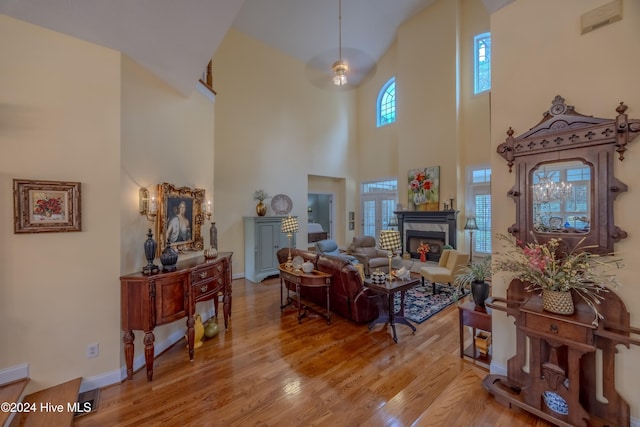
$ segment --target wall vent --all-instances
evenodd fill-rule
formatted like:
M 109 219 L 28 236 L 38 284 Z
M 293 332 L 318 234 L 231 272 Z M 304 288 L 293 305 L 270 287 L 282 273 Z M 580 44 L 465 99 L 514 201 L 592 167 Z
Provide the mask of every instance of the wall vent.
M 615 0 L 611 2 L 585 13 L 581 17 L 581 34 L 585 34 L 592 31 L 622 19 L 622 0 Z

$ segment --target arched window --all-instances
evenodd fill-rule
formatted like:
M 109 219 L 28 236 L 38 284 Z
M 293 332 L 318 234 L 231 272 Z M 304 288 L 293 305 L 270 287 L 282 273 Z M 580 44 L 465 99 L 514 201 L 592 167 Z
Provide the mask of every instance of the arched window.
M 383 86 L 379 93 L 377 101 L 377 126 L 380 127 L 395 122 L 396 118 L 395 84 L 395 77 L 391 77 Z
M 491 89 L 491 38 L 490 33 L 484 33 L 474 37 L 474 93 L 477 94 Z

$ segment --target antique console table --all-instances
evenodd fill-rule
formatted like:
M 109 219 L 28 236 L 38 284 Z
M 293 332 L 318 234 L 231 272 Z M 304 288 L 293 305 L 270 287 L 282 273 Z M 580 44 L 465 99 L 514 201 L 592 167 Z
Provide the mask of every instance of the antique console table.
M 494 297 L 487 300 L 487 306 L 502 311 L 515 318 L 517 354 L 507 361 L 507 376 L 489 374 L 483 381 L 484 387 L 501 403 L 509 407 L 516 406 L 560 426 L 630 426 L 630 409 L 628 404 L 618 393 L 615 386 L 616 346 L 620 343 L 628 348 L 631 344 L 640 345 L 640 339 L 632 338 L 632 334 L 640 334 L 640 329 L 629 326 L 630 315 L 621 299 L 612 291 L 606 293 L 599 310 L 605 318 L 596 325 L 592 324 L 594 313 L 578 295 L 573 295 L 575 310 L 573 315 L 558 315 L 543 310 L 541 299 L 537 294 L 526 292 L 523 283 L 516 279 L 509 286 L 506 299 Z M 549 393 L 562 398 L 566 403 L 566 413 L 558 412 L 547 406 L 544 399 Z M 597 397 L 597 388 L 602 383 L 602 400 Z M 601 351 L 601 359 L 596 358 L 597 349 Z M 529 370 L 524 370 L 528 359 Z M 527 350 L 527 338 L 530 344 Z
M 326 318 L 327 324 L 331 324 L 330 298 L 331 274 L 316 270 L 306 273 L 301 270 L 287 269 L 284 264 L 280 264 L 278 268 L 279 269 L 281 288 L 281 311 L 289 304 L 294 301 L 289 294 L 291 287 L 295 289 L 298 312 L 298 322 L 300 323 L 302 318 L 306 316 L 308 309 L 316 311 L 313 307 L 310 307 L 302 303 L 300 287 L 319 288 L 325 288 L 326 296 L 326 314 L 318 312 L 318 314 Z M 283 298 L 283 288 L 287 289 L 286 304 Z
M 170 323 L 186 317 L 189 357 L 192 362 L 194 358 L 194 318 L 196 302 L 213 300 L 216 318 L 218 314 L 218 295 L 223 294 L 223 309 L 225 329 L 228 328 L 231 311 L 232 293 L 231 289 L 232 273 L 232 252 L 221 252 L 216 259 L 206 259 L 202 256 L 179 262 L 176 266 L 176 271 L 149 275 L 138 273 L 121 276 L 121 326 L 124 333 L 123 340 L 128 379 L 132 379 L 133 373 L 134 339 L 133 330 L 141 330 L 145 333 L 144 338 L 147 379 L 151 382 L 153 374 L 154 340 L 153 329 L 157 326 Z

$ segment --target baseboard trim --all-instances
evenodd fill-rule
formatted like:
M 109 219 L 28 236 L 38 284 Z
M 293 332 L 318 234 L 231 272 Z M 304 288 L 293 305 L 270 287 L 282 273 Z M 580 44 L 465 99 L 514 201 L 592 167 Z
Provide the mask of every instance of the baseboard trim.
M 26 363 L 7 368 L 0 369 L 0 384 L 5 384 L 24 379 L 29 378 L 29 365 Z

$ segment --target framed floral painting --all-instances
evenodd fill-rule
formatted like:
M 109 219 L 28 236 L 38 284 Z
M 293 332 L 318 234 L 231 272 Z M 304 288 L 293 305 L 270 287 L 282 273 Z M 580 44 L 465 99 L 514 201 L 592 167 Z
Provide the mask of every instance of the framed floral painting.
M 204 242 L 201 233 L 201 227 L 204 222 L 204 214 L 202 207 L 205 197 L 205 189 L 192 189 L 188 187 L 177 187 L 168 183 L 159 184 L 158 197 L 160 204 L 158 213 L 157 230 L 158 241 L 157 250 L 158 256 L 168 244 L 180 252 L 204 250 Z
M 433 167 L 429 167 L 409 170 L 408 177 L 408 203 L 410 210 L 435 211 L 439 210 L 439 165 Z
M 14 199 L 14 233 L 66 232 L 71 231 L 81 231 L 80 193 L 81 187 L 81 182 L 46 181 L 36 180 L 13 179 Z

